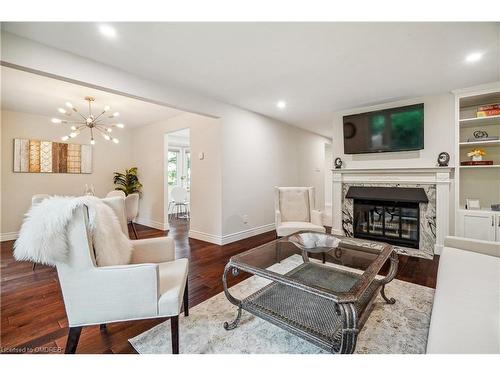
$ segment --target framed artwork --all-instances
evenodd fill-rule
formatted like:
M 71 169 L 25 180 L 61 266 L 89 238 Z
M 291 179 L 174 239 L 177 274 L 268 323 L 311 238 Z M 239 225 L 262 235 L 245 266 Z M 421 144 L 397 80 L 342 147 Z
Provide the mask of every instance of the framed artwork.
M 14 144 L 13 171 L 17 173 L 59 173 L 88 174 L 92 173 L 92 146 L 85 144 L 71 144 L 55 142 L 26 139 L 14 139 Z

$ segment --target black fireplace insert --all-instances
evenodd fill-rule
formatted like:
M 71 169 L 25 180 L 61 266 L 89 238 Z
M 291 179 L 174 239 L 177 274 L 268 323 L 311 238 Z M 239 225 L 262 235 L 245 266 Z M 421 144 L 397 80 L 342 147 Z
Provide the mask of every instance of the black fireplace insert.
M 382 241 L 396 245 L 414 248 L 419 248 L 420 209 L 419 204 L 429 202 L 424 190 L 420 188 L 362 187 L 350 187 L 346 198 L 353 198 L 353 227 L 354 237 Z

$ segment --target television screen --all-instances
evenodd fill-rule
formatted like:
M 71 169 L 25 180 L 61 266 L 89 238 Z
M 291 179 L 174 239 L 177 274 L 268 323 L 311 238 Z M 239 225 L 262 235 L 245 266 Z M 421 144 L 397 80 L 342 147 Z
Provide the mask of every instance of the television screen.
M 413 105 L 347 116 L 343 116 L 344 154 L 372 153 L 417 150 L 424 148 L 424 103 Z

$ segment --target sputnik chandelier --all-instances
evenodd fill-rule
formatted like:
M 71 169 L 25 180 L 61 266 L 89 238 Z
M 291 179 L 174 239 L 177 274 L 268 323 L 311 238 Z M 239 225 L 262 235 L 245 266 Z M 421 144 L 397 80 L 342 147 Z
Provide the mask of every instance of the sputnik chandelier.
M 110 107 L 106 105 L 101 112 L 95 115 L 92 110 L 92 103 L 96 99 L 92 97 L 88 96 L 84 98 L 88 103 L 88 114 L 84 114 L 75 107 L 69 102 L 64 103 L 68 109 L 58 108 L 59 113 L 65 115 L 68 119 L 51 118 L 52 123 L 59 124 L 66 124 L 70 125 L 71 132 L 69 135 L 61 137 L 61 141 L 67 141 L 68 139 L 77 137 L 81 132 L 88 128 L 90 131 L 90 144 L 95 145 L 95 140 L 94 136 L 99 133 L 107 141 L 111 141 L 117 144 L 120 141 L 116 138 L 111 136 L 114 128 L 124 128 L 124 123 L 116 123 L 111 120 L 119 116 L 118 112 L 108 115 L 106 114 L 110 111 Z M 78 117 L 75 119 L 70 119 L 73 114 Z

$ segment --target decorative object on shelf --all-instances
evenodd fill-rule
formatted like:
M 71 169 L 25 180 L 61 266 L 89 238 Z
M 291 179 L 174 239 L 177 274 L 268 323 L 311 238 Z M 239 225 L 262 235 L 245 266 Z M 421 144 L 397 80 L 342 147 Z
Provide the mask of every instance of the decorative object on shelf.
M 441 152 L 438 156 L 437 162 L 439 167 L 445 167 L 449 165 L 450 157 L 450 155 L 446 152 Z
M 129 194 L 136 193 L 141 194 L 142 185 L 139 181 L 137 173 L 137 167 L 133 167 L 124 171 L 126 173 L 114 172 L 114 176 L 113 180 L 115 185 L 115 190 L 120 190 L 124 192 L 127 197 Z
M 68 110 L 61 108 L 57 110 L 68 118 L 70 118 L 74 113 L 77 118 L 73 120 L 69 119 L 65 120 L 53 117 L 51 121 L 55 124 L 66 124 L 70 125 L 71 132 L 69 135 L 61 137 L 61 140 L 66 141 L 71 138 L 77 137 L 84 129 L 89 129 L 90 133 L 90 144 L 94 146 L 95 142 L 94 133 L 100 133 L 106 141 L 111 141 L 116 144 L 120 142 L 117 138 L 110 136 L 114 128 L 124 128 L 124 123 L 106 122 L 119 116 L 118 111 L 110 115 L 106 115 L 110 110 L 110 106 L 106 105 L 100 113 L 94 115 L 92 108 L 92 104 L 96 99 L 87 95 L 84 99 L 88 102 L 88 114 L 84 114 L 80 111 L 70 102 L 66 102 L 66 106 Z
M 477 130 L 473 132 L 473 137 L 475 138 L 470 138 L 466 141 L 470 142 L 487 141 L 489 141 L 500 140 L 500 136 L 489 136 L 489 135 L 486 131 L 482 130 Z
M 85 184 L 85 188 L 84 193 L 85 196 L 95 196 L 95 190 L 93 184 L 87 185 L 89 184 Z
M 334 159 L 334 165 L 335 169 L 340 169 L 342 167 L 343 163 L 342 159 L 339 157 L 338 157 Z
M 477 117 L 483 117 L 496 116 L 500 115 L 500 103 L 495 103 L 493 104 L 483 105 L 478 107 L 476 114 Z
M 471 152 L 467 153 L 467 156 L 472 158 L 472 161 L 482 161 L 482 157 L 486 155 L 486 152 L 483 150 L 478 148 L 474 148 Z
M 48 141 L 25 139 L 14 139 L 14 144 L 13 171 L 17 173 L 64 173 L 87 174 L 92 173 L 92 147 L 89 145 L 71 144 Z
M 487 138 L 488 137 L 488 133 L 486 131 L 482 130 L 477 130 L 473 132 L 473 134 L 474 138 L 479 139 Z
M 466 200 L 465 209 L 472 210 L 479 210 L 480 208 L 480 200 L 478 199 L 471 199 L 467 198 Z
M 494 211 L 500 211 L 500 203 L 498 204 L 491 204 L 491 210 Z
M 459 164 L 462 166 L 482 166 L 493 165 L 493 161 L 492 160 L 489 160 L 485 161 L 464 161 Z
M 500 140 L 500 136 L 486 136 L 488 137 L 478 138 L 468 138 L 467 142 L 483 142 L 492 141 L 496 141 Z

